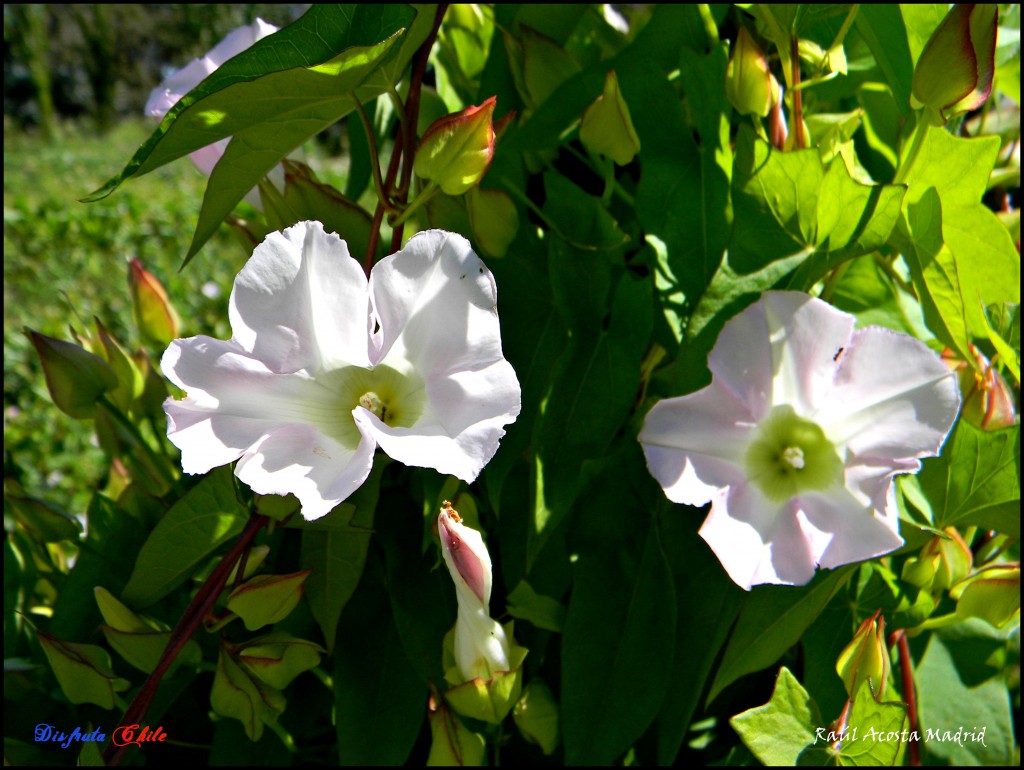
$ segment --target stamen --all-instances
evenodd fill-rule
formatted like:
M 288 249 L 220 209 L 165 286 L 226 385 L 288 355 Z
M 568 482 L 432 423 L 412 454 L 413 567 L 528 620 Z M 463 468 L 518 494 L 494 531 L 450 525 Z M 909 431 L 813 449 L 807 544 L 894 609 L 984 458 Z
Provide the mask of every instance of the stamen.
M 803 450 L 799 447 L 795 447 L 791 446 L 786 448 L 782 454 L 782 460 L 789 464 L 793 469 L 802 470 L 805 466 L 805 462 Z

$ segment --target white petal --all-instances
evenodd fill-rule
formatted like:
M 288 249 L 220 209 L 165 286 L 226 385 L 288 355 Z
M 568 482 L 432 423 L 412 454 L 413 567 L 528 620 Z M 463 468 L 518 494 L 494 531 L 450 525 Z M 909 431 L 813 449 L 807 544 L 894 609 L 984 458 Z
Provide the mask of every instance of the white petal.
M 382 260 L 372 269 L 370 291 L 381 326 L 381 344 L 375 363 L 403 359 L 409 361 L 424 381 L 452 372 L 479 369 L 503 358 L 496 304 L 496 288 L 492 275 L 462 236 L 437 229 L 416 234 L 401 251 Z
M 816 566 L 791 500 L 781 505 L 769 502 L 753 485 L 739 484 L 720 492 L 712 502 L 712 508 L 699 533 L 712 549 L 733 581 L 748 591 L 753 585 L 768 583 L 790 585 L 804 585 L 813 577 Z
M 758 421 L 774 406 L 789 404 L 802 416 L 812 417 L 817 407 L 827 400 L 838 365 L 835 360 L 849 344 L 854 325 L 854 316 L 839 311 L 822 301 L 803 293 L 769 291 L 760 300 L 726 323 L 709 357 L 708 365 L 716 379 L 735 393 Z
M 799 496 L 801 522 L 811 547 L 813 558 L 825 569 L 869 559 L 891 552 L 904 543 L 898 532 L 898 515 L 893 505 L 890 515 L 865 506 L 842 486 L 827 493 L 810 493 Z
M 281 232 L 271 233 L 257 248 L 236 279 L 230 300 L 229 313 L 235 340 L 274 371 L 283 373 L 306 369 L 312 373 L 345 365 L 369 366 L 371 323 L 367 282 L 360 266 L 350 255 L 346 244 L 335 234 L 325 234 L 321 222 L 301 222 Z
M 302 504 L 302 515 L 307 521 L 322 517 L 357 490 L 370 474 L 375 446 L 372 438 L 363 435 L 356 450 L 348 449 L 310 425 L 292 424 L 277 428 L 241 459 L 236 467 L 236 475 L 259 494 L 294 494 Z
M 691 395 L 661 400 L 649 411 L 638 439 L 642 444 L 650 472 L 663 488 L 669 499 L 675 502 L 698 506 L 708 503 L 719 489 L 743 480 L 742 459 L 754 427 L 751 412 L 728 390 L 715 383 Z
M 454 645 L 454 655 L 461 674 L 467 681 L 477 678 L 490 680 L 496 672 L 510 670 L 510 652 L 508 640 L 503 628 L 486 614 L 481 612 L 471 613 L 460 610 L 456 623 Z
M 881 328 L 873 327 L 857 331 L 842 360 L 832 397 L 819 413 L 818 420 L 832 441 L 859 458 L 909 459 L 937 455 L 951 428 L 959 407 L 960 399 L 955 376 L 925 344 L 910 336 Z

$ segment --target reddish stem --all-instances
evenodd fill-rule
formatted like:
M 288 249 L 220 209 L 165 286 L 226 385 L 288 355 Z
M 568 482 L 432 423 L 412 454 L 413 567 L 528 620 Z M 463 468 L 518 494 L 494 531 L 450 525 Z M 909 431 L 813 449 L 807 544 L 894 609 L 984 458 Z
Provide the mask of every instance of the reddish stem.
M 900 630 L 895 632 L 890 638 L 890 644 L 895 643 L 898 649 L 903 697 L 908 707 L 908 716 L 911 735 L 908 744 L 909 764 L 914 767 L 921 766 L 919 739 L 919 722 L 913 671 L 913 665 L 909 649 L 909 645 L 905 630 Z
M 799 88 L 800 82 L 799 44 L 797 36 L 792 36 L 791 42 L 792 85 L 791 89 L 793 97 L 793 128 L 795 132 L 794 141 L 794 149 L 805 149 L 804 141 L 802 111 L 802 93 Z
M 258 532 L 269 520 L 265 515 L 255 515 L 250 517 L 238 539 L 200 587 L 174 629 L 158 664 L 142 686 L 118 724 L 127 725 L 140 724 L 150 706 L 159 684 L 166 672 L 212 608 L 224 587 L 233 567 L 241 555 L 248 547 Z M 103 757 L 106 766 L 119 765 L 127 746 L 116 746 L 112 743 L 107 747 Z

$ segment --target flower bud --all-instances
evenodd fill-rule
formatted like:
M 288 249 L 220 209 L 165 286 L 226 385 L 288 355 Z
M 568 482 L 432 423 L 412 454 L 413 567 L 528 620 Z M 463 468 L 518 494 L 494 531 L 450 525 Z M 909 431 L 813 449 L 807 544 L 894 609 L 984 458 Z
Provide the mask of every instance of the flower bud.
M 1014 401 L 1011 389 L 1005 380 L 984 355 L 974 346 L 970 344 L 969 348 L 975 359 L 975 367 L 971 367 L 966 362 L 959 359 L 948 349 L 943 354 L 943 359 L 950 368 L 957 372 L 962 398 L 961 416 L 969 422 L 985 430 L 995 430 L 1014 425 L 1016 421 Z
M 916 557 L 912 557 L 905 562 L 901 576 L 903 580 L 924 590 L 938 589 L 946 590 L 967 576 L 973 564 L 973 554 L 955 527 L 949 527 L 944 530 L 948 537 L 936 536 L 927 542 Z
M 163 286 L 152 274 L 144 269 L 138 258 L 133 258 L 130 263 L 129 282 L 134 321 L 141 336 L 145 341 L 164 348 L 179 336 L 180 317 L 171 303 Z
M 420 178 L 436 183 L 444 193 L 454 196 L 461 194 L 480 182 L 489 167 L 494 153 L 495 133 L 492 120 L 497 98 L 492 96 L 481 105 L 468 107 L 460 112 L 438 119 L 428 128 L 421 141 L 415 157 L 414 170 Z
M 633 124 L 628 106 L 623 98 L 614 70 L 609 70 L 606 75 L 603 93 L 584 113 L 580 129 L 580 140 L 591 151 L 611 157 L 617 165 L 623 166 L 629 163 L 640 150 L 640 141 Z
M 874 615 L 864 621 L 855 634 L 853 639 L 841 653 L 837 661 L 836 670 L 843 681 L 849 696 L 854 697 L 865 680 L 870 680 L 872 690 L 877 699 L 883 698 L 891 665 L 888 649 L 885 638 L 885 625 L 879 609 Z
M 755 113 L 763 117 L 767 116 L 770 110 L 780 99 L 780 91 L 778 82 L 770 70 L 766 57 L 746 29 L 741 27 L 733 49 L 733 54 L 727 68 L 725 85 L 727 98 L 736 110 L 742 115 Z
M 911 104 L 916 108 L 927 107 L 947 120 L 954 115 L 981 107 L 991 94 L 994 73 L 998 10 L 995 4 L 955 4 L 947 14 L 928 40 L 917 62 L 913 76 Z
M 39 356 L 45 375 L 48 389 L 55 405 L 62 411 L 72 417 L 81 419 L 94 417 L 96 413 L 96 403 L 104 393 L 118 387 L 118 380 L 112 368 L 101 358 L 74 344 L 46 336 L 32 330 L 25 329 Z
M 956 612 L 958 617 L 965 620 L 972 617 L 980 618 L 1000 629 L 1020 614 L 1020 583 L 1021 573 L 1019 564 L 998 565 L 984 569 L 957 585 L 950 592 L 950 596 L 958 601 Z

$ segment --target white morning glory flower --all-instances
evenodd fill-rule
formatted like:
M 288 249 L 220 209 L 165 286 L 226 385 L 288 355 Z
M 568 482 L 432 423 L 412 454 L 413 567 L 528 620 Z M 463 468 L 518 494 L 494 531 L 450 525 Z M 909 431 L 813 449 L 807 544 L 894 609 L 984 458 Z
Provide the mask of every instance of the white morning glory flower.
M 496 672 L 510 670 L 510 647 L 505 631 L 489 614 L 489 605 L 492 583 L 492 566 L 488 551 L 480 533 L 464 524 L 456 512 L 447 503 L 438 516 L 438 531 L 443 557 L 455 585 L 458 605 L 458 613 L 455 627 L 454 654 L 459 671 L 466 681 L 476 679 L 491 680 Z
M 368 280 L 341 238 L 325 232 L 320 222 L 304 222 L 268 236 L 235 279 L 228 310 L 234 336 L 228 342 L 203 336 L 174 340 L 160 362 L 165 375 L 188 394 L 184 400 L 167 399 L 164 406 L 169 419 L 168 437 L 182 452 L 183 471 L 197 475 L 238 459 L 235 474 L 259 494 L 295 494 L 307 520 L 320 518 L 355 491 L 369 475 L 376 446 L 406 465 L 431 468 L 472 482 L 495 453 L 505 425 L 515 420 L 520 410 L 520 386 L 511 366 L 502 355 L 494 278 L 462 236 L 437 229 L 416 234 L 401 251 L 378 262 Z
M 168 77 L 156 88 L 152 90 L 144 109 L 145 114 L 160 121 L 178 101 L 228 60 L 241 53 L 260 40 L 278 31 L 278 27 L 257 18 L 252 24 L 240 27 L 232 31 L 202 58 L 196 59 Z M 225 152 L 230 140 L 229 136 L 190 153 L 189 157 L 202 172 L 209 176 Z M 278 188 L 283 188 L 284 171 L 279 164 L 268 175 Z M 246 200 L 257 208 L 261 208 L 258 191 L 254 190 L 246 195 Z
M 803 293 L 769 292 L 725 325 L 708 359 L 713 383 L 694 394 L 663 400 L 652 408 L 639 435 L 650 471 L 672 501 L 700 507 L 711 502 L 711 510 L 700 531 L 732 579 L 745 590 L 762 583 L 805 585 L 813 576 L 817 565 L 828 568 L 877 557 L 901 546 L 893 476 L 919 470 L 920 458 L 937 455 L 956 418 L 960 400 L 956 382 L 943 362 L 922 341 L 877 326 L 854 331 L 855 318 Z

